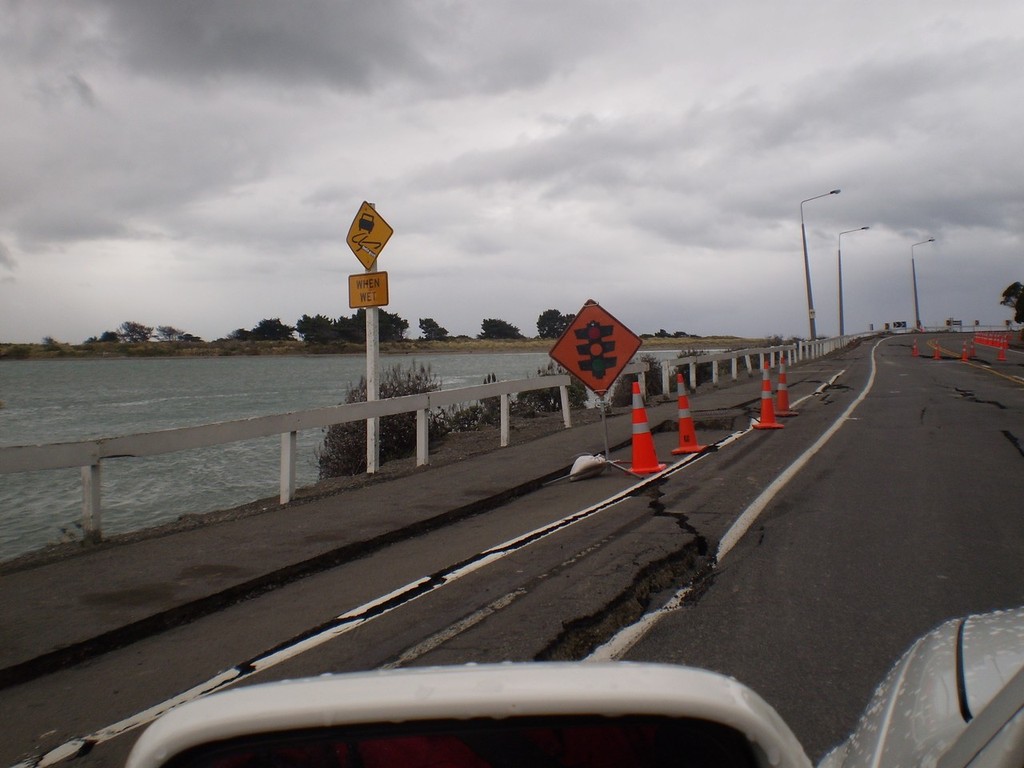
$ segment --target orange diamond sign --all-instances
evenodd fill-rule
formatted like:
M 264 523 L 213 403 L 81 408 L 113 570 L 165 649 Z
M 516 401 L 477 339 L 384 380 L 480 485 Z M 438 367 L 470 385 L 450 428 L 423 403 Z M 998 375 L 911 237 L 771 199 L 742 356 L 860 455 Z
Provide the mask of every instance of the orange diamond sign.
M 594 301 L 589 299 L 549 353 L 552 358 L 580 380 L 589 389 L 599 395 L 605 394 L 642 344 L 641 339 Z

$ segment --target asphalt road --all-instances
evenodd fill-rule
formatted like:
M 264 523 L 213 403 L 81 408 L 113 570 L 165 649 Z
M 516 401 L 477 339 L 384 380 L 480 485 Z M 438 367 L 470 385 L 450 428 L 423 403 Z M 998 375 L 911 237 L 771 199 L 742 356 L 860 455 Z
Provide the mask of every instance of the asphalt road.
M 877 372 L 870 391 L 838 431 L 768 505 L 749 532 L 723 561 L 700 598 L 664 618 L 625 658 L 695 665 L 729 674 L 751 686 L 777 708 L 815 759 L 850 732 L 877 682 L 911 641 L 948 617 L 1024 605 L 1024 386 L 958 361 L 910 357 L 908 342 L 891 338 L 876 349 Z M 830 404 L 812 403 L 807 412 L 842 407 L 864 386 L 869 373 L 862 358 L 841 380 L 849 388 Z M 680 497 L 677 508 L 685 511 L 689 501 Z
M 908 642 L 948 616 L 1024 604 L 1024 536 L 1019 499 L 1024 498 L 1024 385 L 990 373 L 986 364 L 910 357 L 909 340 L 894 337 L 875 347 L 873 341 L 791 370 L 790 390 L 801 416 L 785 420 L 785 430 L 750 431 L 740 410 L 698 434 L 702 441 L 724 441 L 720 449 L 679 465 L 663 478 L 641 484 L 621 471 L 580 483 L 555 483 L 489 512 L 387 548 L 79 665 L 0 692 L 5 722 L 0 758 L 10 766 L 27 755 L 49 753 L 48 762 L 78 766 L 120 765 L 143 725 L 170 702 L 218 687 L 384 666 L 586 657 L 692 582 L 694 588 L 679 610 L 667 613 L 634 645 L 611 651 L 618 658 L 690 664 L 726 672 L 748 684 L 776 706 L 815 758 L 851 729 L 871 690 Z M 719 544 L 741 517 L 750 528 L 714 566 Z M 666 460 L 678 437 L 670 431 L 655 436 L 659 457 Z M 72 760 L 61 761 L 62 749 L 73 754 L 82 736 L 96 744 Z

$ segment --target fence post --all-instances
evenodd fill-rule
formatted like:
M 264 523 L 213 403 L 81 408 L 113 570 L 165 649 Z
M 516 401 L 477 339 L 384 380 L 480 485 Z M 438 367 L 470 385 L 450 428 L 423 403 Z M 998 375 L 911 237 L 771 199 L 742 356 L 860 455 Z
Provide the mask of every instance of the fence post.
M 280 504 L 288 504 L 294 497 L 296 482 L 296 463 L 297 431 L 290 432 L 281 434 L 280 468 Z
M 731 377 L 733 382 L 737 381 L 738 377 L 738 358 L 733 356 L 730 361 L 731 373 Z
M 81 468 L 81 472 L 83 491 L 83 539 L 88 542 L 97 543 L 102 540 L 101 521 L 101 464 L 98 462 Z
M 421 409 L 416 412 L 416 446 L 417 466 L 424 466 L 429 464 L 429 442 L 428 409 Z
M 696 362 L 692 360 L 689 364 L 689 373 L 690 391 L 696 391 L 697 385 L 696 368 L 697 370 Z
M 510 399 L 507 393 L 500 394 L 500 447 L 507 447 L 509 444 L 509 435 L 510 431 L 509 424 L 509 405 Z
M 670 388 L 669 367 L 666 360 L 661 366 L 662 382 L 662 387 L 663 393 L 667 396 L 670 392 Z
M 712 381 L 713 387 L 717 388 L 719 385 L 719 365 L 717 359 L 712 361 Z
M 571 414 L 568 390 L 568 385 L 560 385 L 559 387 L 562 413 L 563 417 L 563 421 L 565 428 L 571 428 Z

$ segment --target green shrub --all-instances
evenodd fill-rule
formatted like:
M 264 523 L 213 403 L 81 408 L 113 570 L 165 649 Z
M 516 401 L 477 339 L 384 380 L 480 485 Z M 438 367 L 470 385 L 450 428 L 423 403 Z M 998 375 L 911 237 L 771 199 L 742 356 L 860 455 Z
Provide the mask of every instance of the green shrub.
M 325 430 L 324 442 L 317 452 L 320 479 L 359 474 L 366 471 L 366 422 L 359 421 L 334 425 Z M 428 415 L 429 440 L 436 441 L 451 433 L 472 431 L 500 425 L 500 397 L 488 397 L 479 402 L 435 410 Z M 416 445 L 416 413 L 404 413 L 380 418 L 380 463 L 414 454 Z M 383 372 L 379 386 L 379 398 L 384 399 L 440 390 L 440 381 L 429 369 L 422 366 L 404 370 L 397 366 Z M 559 390 L 555 389 L 523 393 L 511 399 L 510 411 L 514 416 L 531 417 L 543 413 L 560 411 L 561 405 Z M 585 408 L 588 394 L 582 384 L 574 379 L 569 388 L 570 409 Z M 346 403 L 366 401 L 366 382 L 364 377 L 346 396 Z M 538 376 L 558 375 L 565 372 L 552 361 L 546 368 L 538 369 Z M 497 382 L 495 374 L 485 376 L 484 384 Z
M 519 393 L 511 407 L 512 412 L 522 417 L 532 417 L 542 413 L 549 413 L 561 411 L 561 402 L 560 389 L 556 388 Z M 585 407 L 588 397 L 586 388 L 579 380 L 573 377 L 568 388 L 569 406 L 571 410 L 577 410 Z M 567 372 L 552 360 L 548 362 L 546 367 L 537 369 L 538 377 L 561 375 Z
M 493 426 L 496 422 L 491 421 L 489 415 L 482 404 L 476 403 L 468 405 L 455 405 L 441 411 L 437 417 L 439 423 L 444 434 L 475 431 L 485 426 Z
M 638 362 L 647 362 L 648 370 L 645 376 L 646 382 L 646 390 L 642 394 L 645 403 L 649 403 L 654 396 L 663 394 L 662 379 L 662 361 L 650 353 L 639 355 Z M 632 376 L 620 376 L 612 390 L 610 397 L 610 404 L 615 407 L 626 407 L 632 405 L 632 384 L 637 379 Z
M 436 415 L 444 433 L 475 431 L 485 427 L 499 426 L 500 422 L 500 397 L 484 398 L 480 403 L 472 403 L 468 405 L 457 404 L 442 410 Z M 484 385 L 497 382 L 497 376 L 493 373 L 489 373 L 483 381 Z
M 0 345 L 0 359 L 13 359 L 21 360 L 30 358 L 32 354 L 32 349 L 31 345 L 24 344 Z
M 317 452 L 320 480 L 331 477 L 356 475 L 366 471 L 366 422 L 360 421 L 333 425 L 326 430 L 323 444 Z M 379 418 L 379 454 L 381 463 L 412 455 L 416 447 L 416 414 L 411 412 Z M 420 366 L 406 369 L 396 366 L 383 371 L 379 383 L 379 399 L 385 399 L 440 390 L 441 384 L 428 367 Z M 428 433 L 431 439 L 437 439 L 448 431 L 437 413 L 428 416 Z M 366 402 L 366 381 L 363 377 L 357 386 L 347 393 L 346 403 Z

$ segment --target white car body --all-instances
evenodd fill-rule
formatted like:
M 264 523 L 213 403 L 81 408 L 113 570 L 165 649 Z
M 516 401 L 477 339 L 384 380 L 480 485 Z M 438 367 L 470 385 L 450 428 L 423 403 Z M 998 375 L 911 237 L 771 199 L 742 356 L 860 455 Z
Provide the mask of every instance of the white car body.
M 822 761 L 823 768 L 851 768 L 970 764 L 1019 768 L 1024 764 L 1024 608 L 958 619 L 944 623 L 917 641 L 899 660 L 876 691 L 852 736 Z
M 423 724 L 445 723 L 450 730 L 467 723 L 565 722 L 580 715 L 613 724 L 619 719 L 645 717 L 725 727 L 730 738 L 740 735 L 746 757 L 742 764 L 762 768 L 810 767 L 811 763 L 792 731 L 763 699 L 738 681 L 712 672 L 670 665 L 623 663 L 510 663 L 356 673 L 252 686 L 216 694 L 173 710 L 154 723 L 138 741 L 128 759 L 128 768 L 190 768 L 211 764 L 184 759 L 189 755 L 248 738 L 261 745 L 278 737 L 290 746 L 299 735 L 364 727 L 382 728 L 397 740 Z M 876 692 L 852 736 L 823 759 L 822 768 L 887 768 L 928 765 L 983 768 L 1022 768 L 1024 764 L 1024 608 L 947 622 L 918 640 L 896 664 Z

